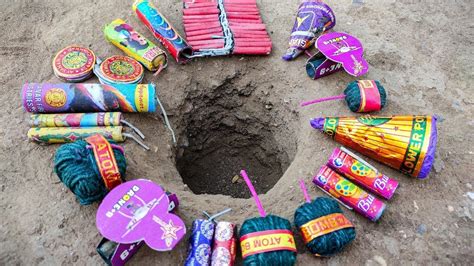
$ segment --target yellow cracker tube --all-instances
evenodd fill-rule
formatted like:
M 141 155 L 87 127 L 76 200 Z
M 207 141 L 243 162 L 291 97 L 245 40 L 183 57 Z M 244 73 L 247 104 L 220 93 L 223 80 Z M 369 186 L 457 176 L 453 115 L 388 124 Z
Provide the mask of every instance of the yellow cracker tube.
M 28 139 L 35 142 L 48 144 L 63 143 L 73 142 L 77 140 L 81 140 L 96 134 L 99 134 L 105 137 L 108 141 L 121 142 L 126 141 L 122 133 L 122 126 L 112 126 L 110 127 L 91 127 L 77 128 L 59 127 L 31 128 L 28 132 Z

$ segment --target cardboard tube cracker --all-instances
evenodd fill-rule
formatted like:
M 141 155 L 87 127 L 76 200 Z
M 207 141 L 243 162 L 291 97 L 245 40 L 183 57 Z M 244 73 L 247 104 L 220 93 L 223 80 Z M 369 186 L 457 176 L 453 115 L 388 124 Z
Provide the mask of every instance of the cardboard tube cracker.
M 336 18 L 331 8 L 321 1 L 313 0 L 305 0 L 300 4 L 295 22 L 290 36 L 289 47 L 287 51 L 283 56 L 282 59 L 289 61 L 294 59 L 313 45 L 318 37 L 324 32 L 334 27 L 336 23 Z
M 30 126 L 42 128 L 43 127 L 93 127 L 114 126 L 118 126 L 125 125 L 129 127 L 138 135 L 143 139 L 146 138 L 141 131 L 130 123 L 123 119 L 122 113 L 118 112 L 100 112 L 98 113 L 73 113 L 51 114 L 34 114 L 30 116 Z
M 167 57 L 163 50 L 158 47 L 152 42 L 139 33 L 134 30 L 131 26 L 121 19 L 116 19 L 104 27 L 104 33 L 106 39 L 124 52 L 129 56 L 135 59 L 145 66 L 150 71 L 158 73 L 167 66 Z
M 127 138 L 131 138 L 146 150 L 150 148 L 147 146 L 132 134 L 123 132 L 123 126 L 107 126 L 105 127 L 59 127 L 37 128 L 30 128 L 27 134 L 29 140 L 39 143 L 48 144 L 67 143 L 86 138 L 96 134 L 99 134 L 105 137 L 108 141 L 119 142 L 124 142 Z
M 192 48 L 186 43 L 185 39 L 180 36 L 175 29 L 163 15 L 147 0 L 138 0 L 133 4 L 133 9 L 136 13 L 138 17 L 153 34 L 165 47 L 176 61 L 181 64 L 186 63 L 189 59 L 192 53 Z
M 145 84 L 116 84 L 110 85 L 106 84 L 66 83 L 53 84 L 47 83 L 27 83 L 23 85 L 22 94 L 22 100 L 23 106 L 27 112 L 36 113 L 73 113 L 96 112 L 110 112 L 114 111 L 129 112 L 156 112 L 156 104 L 160 107 L 166 127 L 170 130 L 174 144 L 177 141 L 173 130 L 169 122 L 166 111 L 159 98 L 153 83 Z
M 313 183 L 319 188 L 334 198 L 342 203 L 342 205 L 357 212 L 372 221 L 377 221 L 381 216 L 385 210 L 386 206 L 383 202 L 360 188 L 359 187 L 335 172 L 326 166 L 323 166 L 318 173 L 313 179 Z

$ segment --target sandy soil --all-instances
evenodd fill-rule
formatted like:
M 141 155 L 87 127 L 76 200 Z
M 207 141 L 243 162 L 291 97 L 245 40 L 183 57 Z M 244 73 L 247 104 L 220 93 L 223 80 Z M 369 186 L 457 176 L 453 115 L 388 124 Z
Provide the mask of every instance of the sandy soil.
M 238 223 L 258 213 L 241 182 L 231 183 L 241 164 L 255 168 L 250 173 L 260 185 L 261 198 L 268 212 L 291 219 L 302 200 L 296 181 L 300 176 L 308 179 L 322 165 L 337 144 L 309 127 L 309 118 L 324 115 L 352 115 L 343 101 L 324 104 L 302 110 L 297 106 L 301 100 L 339 94 L 353 78 L 341 72 L 313 82 L 305 74 L 303 57 L 288 64 L 279 58 L 285 50 L 298 1 L 259 1 L 263 18 L 271 34 L 275 49 L 269 57 L 236 57 L 199 59 L 185 66 L 179 66 L 173 62 L 163 74 L 155 78 L 148 72 L 146 80 L 157 84 L 160 96 L 168 110 L 179 138 L 179 145 L 175 147 L 158 114 L 130 115 L 125 116 L 144 131 L 153 150 L 146 152 L 129 140 L 125 145 L 129 167 L 128 178 L 148 178 L 177 193 L 181 201 L 179 214 L 188 225 L 204 211 L 215 212 L 230 206 L 234 211 L 225 219 Z M 473 53 L 473 1 L 389 1 L 372 1 L 360 6 L 353 6 L 347 1 L 328 1 L 338 19 L 335 29 L 356 35 L 363 43 L 370 70 L 366 78 L 380 80 L 389 92 L 389 104 L 380 114 L 436 114 L 440 116 L 438 149 L 435 168 L 427 180 L 415 180 L 372 161 L 384 173 L 399 180 L 402 185 L 379 223 L 373 223 L 350 211 L 344 213 L 356 225 L 357 239 L 342 254 L 329 259 L 314 258 L 299 245 L 298 265 L 317 264 L 346 265 L 448 264 L 467 265 L 474 261 L 474 226 L 473 222 L 474 202 L 466 193 L 474 191 L 473 134 L 474 130 Z M 52 158 L 57 146 L 39 146 L 26 140 L 28 115 L 21 109 L 19 92 L 23 82 L 58 82 L 51 69 L 51 58 L 60 48 L 73 43 L 89 46 L 100 57 L 122 53 L 103 39 L 102 26 L 116 18 L 126 19 L 140 32 L 152 40 L 151 35 L 131 11 L 131 1 L 17 1 L 0 2 L 1 37 L 0 44 L 0 101 L 2 108 L 0 123 L 0 162 L 2 223 L 0 229 L 0 265 L 94 265 L 103 264 L 95 249 L 100 237 L 95 227 L 95 212 L 98 205 L 80 206 L 52 171 Z M 159 253 L 145 247 L 131 260 L 131 265 L 177 265 L 184 261 L 187 243 L 183 240 L 173 252 Z M 181 32 L 181 5 L 179 0 L 165 0 L 155 4 Z M 200 187 L 195 172 L 210 170 L 206 178 L 214 181 Z M 239 198 L 220 195 L 196 195 L 193 191 L 229 194 Z M 229 158 L 214 167 L 209 166 L 227 154 Z M 322 192 L 311 189 L 311 196 L 323 196 Z M 184 184 L 178 168 L 185 177 L 189 186 Z

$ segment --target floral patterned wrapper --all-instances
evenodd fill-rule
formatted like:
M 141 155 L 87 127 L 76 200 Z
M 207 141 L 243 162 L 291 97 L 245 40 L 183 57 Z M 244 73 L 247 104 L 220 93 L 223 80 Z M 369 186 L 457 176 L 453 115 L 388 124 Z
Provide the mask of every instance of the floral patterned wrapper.
M 313 179 L 313 183 L 337 199 L 348 207 L 372 221 L 377 221 L 381 216 L 385 210 L 386 206 L 383 202 L 360 188 L 331 169 L 324 165 Z
M 380 172 L 376 169 L 367 163 L 356 158 L 350 154 L 336 147 L 326 164 L 335 171 L 371 192 L 378 196 L 388 199 L 392 198 L 398 186 L 398 181 L 388 177 Z

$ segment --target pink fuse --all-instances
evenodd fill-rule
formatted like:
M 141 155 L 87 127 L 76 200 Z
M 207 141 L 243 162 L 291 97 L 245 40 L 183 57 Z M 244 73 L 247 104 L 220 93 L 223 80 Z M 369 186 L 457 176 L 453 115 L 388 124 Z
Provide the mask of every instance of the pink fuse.
M 341 149 L 337 148 L 334 150 L 327 163 L 327 166 L 333 169 L 333 170 L 375 194 L 388 200 L 392 198 L 398 186 L 398 181 L 397 181 L 386 176 L 381 173 L 376 169 L 360 158 L 359 158 L 343 147 Z
M 313 179 L 313 183 L 348 207 L 348 208 L 353 210 L 364 216 L 372 221 L 377 221 L 381 216 L 385 209 L 386 205 L 380 200 L 368 193 L 326 166 L 322 166 L 318 174 Z

